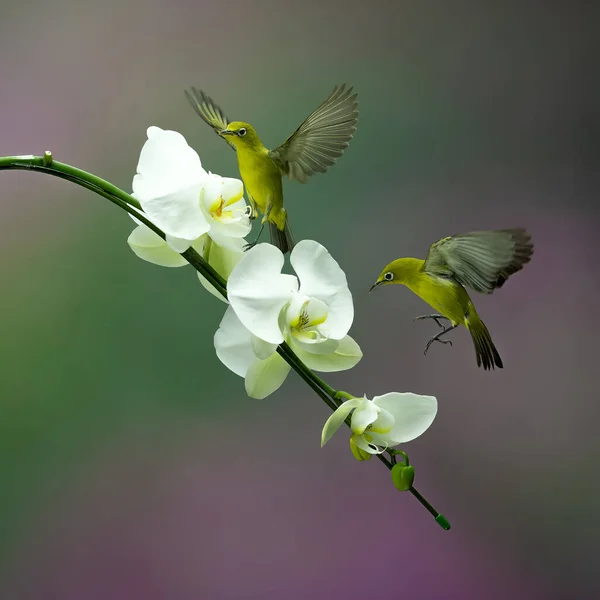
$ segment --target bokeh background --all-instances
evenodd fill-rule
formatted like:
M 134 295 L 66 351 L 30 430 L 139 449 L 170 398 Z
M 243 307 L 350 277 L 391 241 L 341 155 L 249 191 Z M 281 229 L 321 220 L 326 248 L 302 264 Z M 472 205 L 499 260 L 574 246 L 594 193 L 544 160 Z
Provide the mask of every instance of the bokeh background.
M 233 153 L 193 114 L 182 93 L 191 84 L 206 90 L 232 117 L 252 121 L 267 146 L 278 145 L 339 81 L 353 83 L 361 96 L 359 129 L 347 153 L 327 175 L 284 187 L 295 237 L 322 241 L 346 271 L 357 308 L 352 332 L 366 355 L 354 371 L 328 376 L 330 383 L 361 395 L 410 390 L 439 396 L 439 417 L 426 435 L 405 447 L 416 467 L 418 487 L 454 525 L 445 533 L 410 495 L 397 493 L 379 462 L 356 463 L 348 451 L 346 434 L 319 448 L 320 430 L 329 411 L 293 373 L 279 391 L 262 402 L 246 398 L 242 382 L 216 359 L 211 339 L 225 308 L 202 289 L 191 268 L 163 269 L 138 260 L 125 244 L 132 222 L 108 201 L 58 179 L 17 171 L 0 175 L 0 597 L 13 600 L 200 599 L 410 598 L 415 599 L 546 599 L 598 597 L 598 465 L 600 460 L 598 382 L 600 208 L 598 194 L 598 13 L 592 2 L 468 1 L 188 0 L 78 2 L 33 0 L 25 4 L 2 2 L 0 28 L 0 155 L 53 152 L 56 159 L 87 169 L 129 190 L 148 125 L 179 130 L 200 153 L 205 167 L 226 176 L 238 174 Z M 492 373 L 477 369 L 468 333 L 455 331 L 453 347 L 437 346 L 425 358 L 421 349 L 436 326 L 411 321 L 427 307 L 403 287 L 366 292 L 383 265 L 399 256 L 423 256 L 433 240 L 473 229 L 527 226 L 537 244 L 533 261 L 494 296 L 475 298 L 507 367 Z

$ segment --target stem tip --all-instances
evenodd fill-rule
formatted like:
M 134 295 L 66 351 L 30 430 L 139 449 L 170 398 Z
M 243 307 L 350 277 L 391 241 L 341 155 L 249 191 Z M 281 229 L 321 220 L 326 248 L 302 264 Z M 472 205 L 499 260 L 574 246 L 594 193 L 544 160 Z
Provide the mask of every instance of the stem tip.
M 442 514 L 438 514 L 435 520 L 444 530 L 449 530 L 451 529 L 451 525 L 449 521 Z

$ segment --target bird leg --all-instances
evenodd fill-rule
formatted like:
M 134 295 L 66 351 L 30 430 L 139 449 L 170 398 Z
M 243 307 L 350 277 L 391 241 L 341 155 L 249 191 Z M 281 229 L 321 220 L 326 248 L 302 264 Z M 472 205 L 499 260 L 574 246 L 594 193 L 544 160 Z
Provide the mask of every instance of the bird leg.
M 247 251 L 254 247 L 258 242 L 263 231 L 265 226 L 265 222 L 263 219 L 263 223 L 262 223 L 258 234 L 255 240 L 245 245 L 244 246 L 242 250 Z
M 440 339 L 442 335 L 447 333 L 456 328 L 458 324 L 456 325 L 452 325 L 445 328 L 440 332 L 431 338 L 427 343 L 424 352 L 425 356 L 429 348 L 433 342 L 437 341 L 444 344 L 449 344 L 452 346 L 452 340 L 446 340 Z
M 418 316 L 414 318 L 414 321 L 429 319 L 433 319 L 440 328 L 444 329 L 444 326 L 438 319 L 451 320 L 449 319 L 443 315 L 439 314 L 427 314 L 429 315 L 424 315 Z
M 262 233 L 267 222 L 273 205 L 269 202 L 269 203 L 264 214 L 261 222 L 261 226 L 258 234 L 254 242 L 249 243 L 244 246 L 244 251 L 247 251 L 254 247 L 258 242 Z

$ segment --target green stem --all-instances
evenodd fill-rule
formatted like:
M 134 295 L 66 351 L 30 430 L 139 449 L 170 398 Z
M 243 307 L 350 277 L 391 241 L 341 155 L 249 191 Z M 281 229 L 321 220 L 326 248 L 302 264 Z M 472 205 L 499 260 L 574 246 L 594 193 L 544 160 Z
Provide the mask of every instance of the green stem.
M 300 376 L 331 409 L 333 411 L 337 410 L 337 405 L 321 388 L 319 384 L 315 381 L 314 374 L 293 352 L 284 341 L 282 344 L 278 346 L 277 351 L 279 354 Z
M 163 239 L 167 236 L 141 213 L 140 203 L 129 194 L 107 181 L 88 172 L 54 160 L 51 153 L 47 151 L 43 156 L 18 156 L 0 157 L 0 170 L 24 170 L 43 173 L 67 180 L 96 193 L 133 215 L 137 220 L 148 227 Z M 355 397 L 344 391 L 334 389 L 307 367 L 284 341 L 277 350 L 280 355 L 333 411 L 337 409 L 341 399 L 351 399 Z M 227 298 L 226 282 L 197 251 L 191 248 L 180 254 L 214 286 L 225 299 Z M 436 519 L 441 526 L 449 530 L 450 526 L 445 517 L 436 511 L 413 486 L 410 491 Z M 388 469 L 392 469 L 393 463 L 380 453 L 378 458 Z
M 139 202 L 131 196 L 116 186 L 105 180 L 92 174 L 72 166 L 53 160 L 51 153 L 47 151 L 44 156 L 20 156 L 0 157 L 0 170 L 25 170 L 41 172 L 72 181 L 77 184 L 92 189 L 89 185 L 93 185 L 98 190 L 102 190 L 108 194 L 138 209 L 141 208 Z

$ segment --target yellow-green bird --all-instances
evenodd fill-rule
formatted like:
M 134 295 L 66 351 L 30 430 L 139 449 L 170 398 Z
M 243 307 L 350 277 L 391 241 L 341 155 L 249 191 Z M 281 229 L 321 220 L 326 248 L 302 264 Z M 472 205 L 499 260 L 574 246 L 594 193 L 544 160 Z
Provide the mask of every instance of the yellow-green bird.
M 257 216 L 257 207 L 263 214 L 262 225 L 256 241 L 262 232 L 265 222 L 269 223 L 271 242 L 285 254 L 294 246 L 283 201 L 282 174 L 304 183 L 308 177 L 316 173 L 324 173 L 343 154 L 356 130 L 358 115 L 357 93 L 353 93 L 353 88 L 343 85 L 335 87 L 323 103 L 313 111 L 285 142 L 273 150 L 269 150 L 264 146 L 253 127 L 248 123 L 241 121 L 230 121 L 219 106 L 214 103 L 205 93 L 193 87 L 185 92 L 188 100 L 198 115 L 232 146 L 237 152 L 239 170 L 251 205 L 253 219 Z
M 519 271 L 531 258 L 533 251 L 530 234 L 525 229 L 503 229 L 471 232 L 441 239 L 431 246 L 425 260 L 414 258 L 401 258 L 387 264 L 370 290 L 385 284 L 403 284 L 436 310 L 436 314 L 419 316 L 415 320 L 432 318 L 443 330 L 429 340 L 425 349 L 425 354 L 434 341 L 451 344 L 451 340 L 441 340 L 441 336 L 462 324 L 469 330 L 473 340 L 478 365 L 486 369 L 502 368 L 503 364 L 500 356 L 492 341 L 489 331 L 479 316 L 464 286 L 481 293 L 489 294 L 503 285 L 509 276 Z M 450 325 L 444 328 L 439 319 L 450 320 Z

